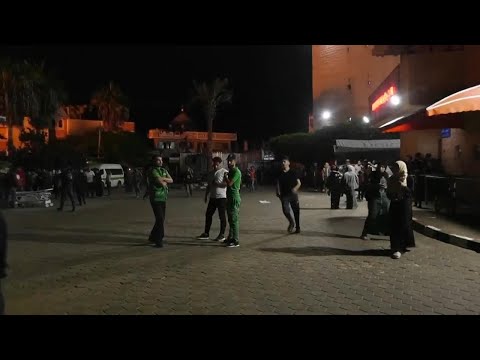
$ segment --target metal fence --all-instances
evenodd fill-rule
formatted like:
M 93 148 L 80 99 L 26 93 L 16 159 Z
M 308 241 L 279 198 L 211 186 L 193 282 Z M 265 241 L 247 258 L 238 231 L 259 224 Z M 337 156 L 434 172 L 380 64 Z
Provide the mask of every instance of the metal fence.
M 449 215 L 456 215 L 462 213 L 472 215 L 480 215 L 480 178 L 470 178 L 441 175 L 414 175 L 416 189 L 415 190 L 416 198 L 422 198 L 423 204 L 434 209 L 438 213 L 445 212 Z

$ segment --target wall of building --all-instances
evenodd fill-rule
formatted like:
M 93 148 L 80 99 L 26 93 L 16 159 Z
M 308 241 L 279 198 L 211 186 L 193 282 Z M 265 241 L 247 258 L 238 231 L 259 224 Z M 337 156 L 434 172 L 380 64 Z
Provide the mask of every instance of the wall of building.
M 63 126 L 66 127 L 66 132 L 68 136 L 75 135 L 83 135 L 89 133 L 98 131 L 98 127 L 99 128 L 103 126 L 103 121 L 99 120 L 92 120 L 70 119 L 64 119 L 64 123 Z
M 441 99 L 447 94 L 453 93 L 465 88 L 464 63 L 465 55 L 462 50 L 457 52 L 431 53 L 426 53 L 402 55 L 401 60 L 401 78 L 402 88 L 408 93 L 408 97 L 410 104 L 423 105 L 428 106 Z
M 85 135 L 86 133 L 98 131 L 98 128 L 102 126 L 103 122 L 99 120 L 65 119 L 61 119 L 61 123 L 57 122 L 55 130 L 57 140 L 58 139 L 64 139 L 68 136 L 76 135 L 78 136 Z M 23 129 L 33 129 L 29 122 L 29 118 L 25 117 L 23 121 L 23 126 L 13 126 L 13 144 L 15 148 L 22 148 L 23 144 L 20 140 L 20 135 Z M 0 128 L 0 152 L 3 152 L 7 150 L 8 136 L 8 127 L 3 124 Z M 121 127 L 123 131 L 135 132 L 135 122 L 125 122 Z M 46 139 L 48 142 L 48 130 L 45 129 Z
M 477 114 L 477 119 L 473 118 L 466 120 L 465 129 L 451 129 L 451 136 L 448 138 L 442 139 L 442 163 L 447 173 L 454 175 L 480 176 L 480 123 L 479 125 L 480 116 Z
M 312 88 L 315 122 L 315 128 L 331 124 L 336 121 L 345 120 L 349 117 L 359 118 L 369 114 L 369 108 L 368 97 L 391 72 L 399 64 L 400 56 L 377 57 L 372 55 L 373 45 L 312 45 Z M 326 107 L 336 115 L 328 122 L 322 121 L 319 115 Z
M 435 129 L 433 130 L 425 130 L 413 131 L 405 132 L 400 134 L 400 140 L 401 144 L 400 151 L 400 155 L 402 159 L 405 159 L 407 155 L 413 156 L 418 152 L 424 155 L 428 153 L 432 154 L 433 158 L 439 158 L 439 148 L 440 130 Z
M 435 52 L 424 52 L 416 54 L 406 54 L 401 56 L 401 80 L 402 86 L 408 93 L 409 100 L 411 104 L 428 106 L 445 97 L 446 96 L 469 87 L 480 84 L 480 70 L 478 66 L 480 59 L 480 46 L 476 45 L 465 46 L 463 51 Z
M 423 51 L 419 53 L 401 55 L 400 74 L 400 90 L 406 105 L 402 104 L 399 110 L 403 110 L 404 115 L 408 115 L 408 107 L 412 108 L 427 107 L 451 94 L 469 87 L 480 84 L 480 45 L 469 45 L 458 51 Z M 413 155 L 417 152 L 430 153 L 435 157 L 440 157 L 446 173 L 459 176 L 480 176 L 480 112 L 463 113 L 465 120 L 464 129 L 451 129 L 451 135 L 447 138 L 441 138 L 440 130 L 431 130 L 413 131 L 401 133 L 401 156 Z M 389 114 L 375 123 L 377 126 L 389 120 L 399 114 Z
M 442 165 L 444 169 L 448 174 L 460 176 L 465 174 L 465 167 L 468 156 L 467 152 L 465 150 L 466 134 L 465 130 L 461 129 L 451 129 L 451 137 L 441 139 L 442 161 Z

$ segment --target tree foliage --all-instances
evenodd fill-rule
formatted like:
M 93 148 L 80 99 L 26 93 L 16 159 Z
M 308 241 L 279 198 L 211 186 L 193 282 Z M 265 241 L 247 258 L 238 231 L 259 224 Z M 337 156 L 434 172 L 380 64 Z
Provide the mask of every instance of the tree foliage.
M 321 162 L 331 160 L 334 156 L 333 147 L 337 139 L 346 139 L 369 140 L 387 139 L 398 138 L 398 134 L 385 134 L 381 132 L 376 128 L 364 124 L 348 123 L 344 124 L 325 127 L 313 133 L 302 133 L 286 134 L 270 139 L 270 146 L 276 155 L 289 155 L 293 161 L 305 163 Z

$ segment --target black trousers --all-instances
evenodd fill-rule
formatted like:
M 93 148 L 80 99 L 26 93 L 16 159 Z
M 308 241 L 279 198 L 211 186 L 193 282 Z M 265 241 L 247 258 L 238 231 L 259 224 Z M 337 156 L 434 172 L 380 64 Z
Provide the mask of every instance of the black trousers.
M 290 224 L 295 224 L 296 228 L 300 230 L 300 212 L 298 194 L 289 194 L 291 195 L 281 196 L 282 210 Z M 290 208 L 293 212 L 294 218 L 292 218 Z
M 346 197 L 347 207 L 345 208 L 349 209 L 352 209 L 357 208 L 357 204 L 355 190 L 353 189 L 347 189 L 345 193 Z
M 166 201 L 150 201 L 155 218 L 155 223 L 151 231 L 149 238 L 150 241 L 154 242 L 158 245 L 163 244 L 164 232 L 164 225 L 166 210 Z
M 93 198 L 94 196 L 95 198 L 95 183 L 91 182 L 93 183 L 87 183 L 87 186 L 88 196 Z
M 213 215 L 218 208 L 218 212 L 220 220 L 220 225 L 221 227 L 219 235 L 224 235 L 226 227 L 226 198 L 221 198 L 217 199 L 213 198 L 210 198 L 206 212 L 205 229 L 204 233 L 209 234 L 212 223 Z
M 66 197 L 68 197 L 71 202 L 72 206 L 72 210 L 75 210 L 75 204 L 73 194 L 73 190 L 68 188 L 66 190 L 65 187 L 62 191 L 61 195 L 60 208 L 58 209 L 63 210 L 64 205 Z
M 331 196 L 330 194 L 331 200 L 331 209 L 339 209 L 340 200 L 341 196 L 341 192 L 339 191 L 331 191 Z
M 85 191 L 81 187 L 77 187 L 75 191 L 77 195 L 77 199 L 79 203 L 79 205 L 86 204 L 85 197 Z
M 369 232 L 370 229 L 375 229 L 377 228 L 376 223 L 380 209 L 379 204 L 376 198 L 375 198 L 368 200 L 368 215 L 365 221 L 362 233 L 362 236 L 366 236 Z

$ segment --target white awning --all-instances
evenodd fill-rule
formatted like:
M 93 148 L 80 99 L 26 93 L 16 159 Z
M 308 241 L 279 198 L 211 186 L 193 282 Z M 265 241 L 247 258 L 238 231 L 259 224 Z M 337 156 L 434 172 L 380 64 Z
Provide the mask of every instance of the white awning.
M 430 106 L 426 109 L 429 116 L 455 113 L 471 111 L 480 111 L 480 84 L 460 91 L 451 95 L 450 95 Z
M 337 139 L 335 147 L 335 152 L 346 152 L 365 151 L 388 150 L 400 150 L 400 139 L 394 139 L 372 140 L 359 140 L 341 139 Z

